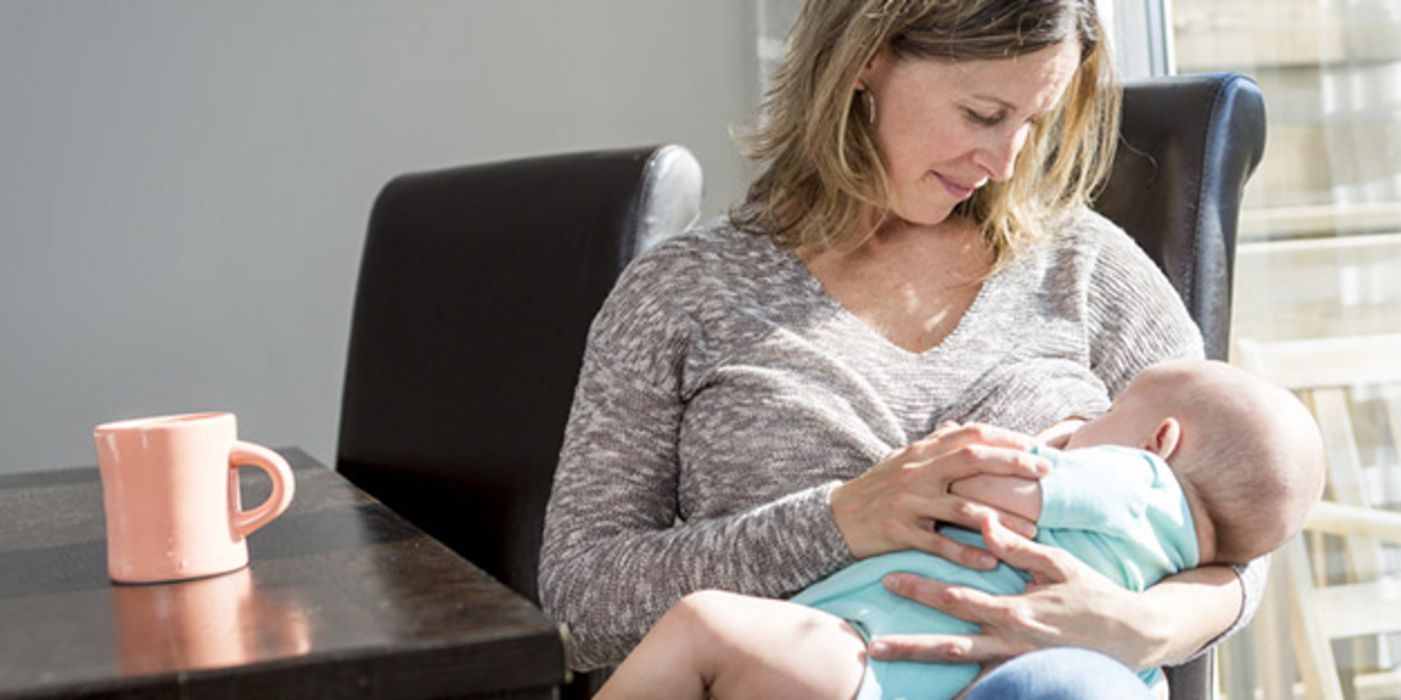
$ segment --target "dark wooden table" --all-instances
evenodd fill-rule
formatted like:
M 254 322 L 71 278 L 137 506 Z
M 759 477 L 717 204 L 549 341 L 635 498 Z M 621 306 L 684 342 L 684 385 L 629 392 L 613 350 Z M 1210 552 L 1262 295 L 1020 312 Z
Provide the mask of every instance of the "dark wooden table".
M 295 501 L 285 514 L 249 538 L 251 564 L 240 571 L 199 580 L 159 585 L 114 585 L 107 578 L 101 489 L 96 468 L 0 476 L 0 698 L 94 697 L 307 698 L 341 697 L 404 698 L 457 697 L 548 698 L 565 678 L 563 647 L 557 628 L 530 604 L 298 449 L 279 450 L 292 463 L 297 480 Z M 260 503 L 269 488 L 259 469 L 242 469 L 244 504 Z

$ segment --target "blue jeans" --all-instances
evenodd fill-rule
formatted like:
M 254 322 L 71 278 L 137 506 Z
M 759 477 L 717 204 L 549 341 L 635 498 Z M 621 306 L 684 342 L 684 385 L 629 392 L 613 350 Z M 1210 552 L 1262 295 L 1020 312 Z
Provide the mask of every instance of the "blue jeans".
M 1065 647 L 1030 652 L 1004 663 L 968 690 L 965 700 L 1151 700 L 1152 694 L 1136 674 L 1122 664 L 1100 653 L 1083 649 Z

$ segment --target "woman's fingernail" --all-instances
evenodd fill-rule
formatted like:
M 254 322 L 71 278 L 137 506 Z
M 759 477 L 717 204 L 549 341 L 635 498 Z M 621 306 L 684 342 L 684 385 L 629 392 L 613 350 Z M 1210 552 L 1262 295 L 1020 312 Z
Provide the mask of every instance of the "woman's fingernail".
M 892 591 L 898 591 L 901 586 L 903 581 L 902 577 L 896 574 L 891 574 L 883 577 L 883 583 L 886 588 Z
M 1037 531 L 1036 526 L 1024 523 L 1017 523 L 1016 529 L 1020 534 L 1029 539 L 1033 539 L 1036 535 Z
M 883 655 L 889 651 L 889 647 L 887 643 L 880 641 L 874 641 L 869 645 L 870 652 L 874 655 Z
M 979 567 L 989 569 L 995 567 L 998 561 L 992 556 L 984 554 L 976 555 L 976 562 Z

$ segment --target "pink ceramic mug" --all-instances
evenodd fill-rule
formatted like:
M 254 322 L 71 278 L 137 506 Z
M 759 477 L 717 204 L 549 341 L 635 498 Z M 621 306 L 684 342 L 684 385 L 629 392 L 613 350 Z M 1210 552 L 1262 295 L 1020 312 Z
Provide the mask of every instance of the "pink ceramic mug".
M 237 440 L 236 419 L 231 413 L 200 413 L 117 421 L 96 426 L 94 436 L 102 482 L 107 528 L 109 576 L 116 582 L 137 583 L 180 580 L 233 571 L 248 564 L 246 537 L 282 513 L 293 499 L 294 481 L 290 466 L 283 458 L 267 448 Z M 259 466 L 271 476 L 272 492 L 266 501 L 249 511 L 241 508 L 237 466 Z

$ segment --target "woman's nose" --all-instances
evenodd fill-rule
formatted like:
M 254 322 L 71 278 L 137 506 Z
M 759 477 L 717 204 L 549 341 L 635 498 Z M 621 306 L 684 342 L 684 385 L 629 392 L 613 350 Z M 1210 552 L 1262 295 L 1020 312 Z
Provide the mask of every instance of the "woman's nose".
M 1006 181 L 1012 176 L 1016 158 L 1025 142 L 1028 130 L 1026 125 L 1016 129 L 999 130 L 989 133 L 988 138 L 979 150 L 979 165 L 987 174 L 990 180 L 996 182 Z

